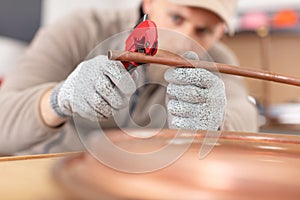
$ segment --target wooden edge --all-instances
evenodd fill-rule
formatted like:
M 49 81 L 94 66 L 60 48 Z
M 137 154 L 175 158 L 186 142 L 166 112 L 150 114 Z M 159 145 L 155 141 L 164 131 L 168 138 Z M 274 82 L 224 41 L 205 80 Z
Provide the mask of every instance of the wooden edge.
M 1 157 L 0 158 L 0 162 L 9 161 L 17 161 L 24 160 L 41 159 L 48 158 L 63 157 L 67 156 L 74 155 L 82 153 L 83 152 L 65 152 L 63 153 L 47 154 L 32 155 L 18 156 Z

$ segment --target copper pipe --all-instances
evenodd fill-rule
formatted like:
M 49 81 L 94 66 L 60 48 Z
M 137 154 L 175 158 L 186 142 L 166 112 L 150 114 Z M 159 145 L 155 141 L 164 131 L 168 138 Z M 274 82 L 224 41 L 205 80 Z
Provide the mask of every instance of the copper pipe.
M 300 86 L 300 78 L 289 76 L 282 74 L 261 70 L 258 70 L 250 68 L 229 65 L 220 63 L 210 62 L 198 60 L 188 60 L 181 57 L 173 53 L 161 50 L 159 54 L 154 56 L 146 55 L 142 53 L 138 53 L 125 51 L 118 51 L 110 50 L 108 53 L 108 58 L 111 60 L 126 61 L 130 61 L 140 63 L 150 63 L 159 64 L 176 67 L 202 68 L 213 72 L 217 72 L 234 75 L 252 78 L 281 83 L 298 86 Z

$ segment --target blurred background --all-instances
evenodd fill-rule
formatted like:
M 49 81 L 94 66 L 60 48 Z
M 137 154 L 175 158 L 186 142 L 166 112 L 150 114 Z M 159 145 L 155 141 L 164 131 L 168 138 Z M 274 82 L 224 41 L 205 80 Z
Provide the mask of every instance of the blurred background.
M 300 77 L 300 1 L 296 0 L 279 0 L 275 1 L 267 0 L 253 1 L 239 0 L 238 11 L 235 20 L 236 35 L 232 38 L 228 37 L 224 37 L 223 41 L 235 52 L 242 66 L 265 70 Z M 262 116 L 260 121 L 261 125 L 261 131 L 292 133 L 299 134 L 300 126 L 300 88 L 293 86 L 251 79 L 246 79 L 250 94 L 256 101 L 260 112 Z
M 223 40 L 236 54 L 242 66 L 260 69 L 287 74 L 300 77 L 300 0 L 261 0 L 259 1 L 239 0 L 237 16 L 234 21 L 236 32 L 234 37 L 225 36 Z M 0 0 L 0 80 L 4 79 L 7 74 L 18 58 L 25 50 L 39 28 L 52 23 L 71 11 L 81 8 L 98 6 L 104 9 L 124 9 L 139 6 L 141 0 L 33 0 Z M 297 132 L 300 130 L 300 89 L 297 87 L 251 79 L 246 79 L 246 83 L 251 95 L 251 99 L 256 101 L 259 110 L 261 114 L 260 122 L 262 131 Z

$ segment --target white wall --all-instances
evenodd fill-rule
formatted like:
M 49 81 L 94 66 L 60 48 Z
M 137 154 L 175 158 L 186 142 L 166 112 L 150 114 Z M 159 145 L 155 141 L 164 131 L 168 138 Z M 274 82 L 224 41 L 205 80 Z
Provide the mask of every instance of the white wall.
M 0 36 L 0 78 L 1 78 L 5 77 L 12 68 L 15 63 L 22 53 L 24 52 L 27 45 L 25 42 L 18 40 L 6 37 Z
M 48 24 L 54 21 L 60 17 L 75 9 L 80 8 L 90 7 L 93 6 L 97 6 L 101 7 L 105 9 L 121 9 L 133 7 L 138 5 L 141 1 L 142 0 L 43 0 L 42 17 L 42 23 L 43 25 Z
M 289 8 L 296 9 L 300 9 L 300 0 L 251 0 L 238 0 L 238 11 L 241 12 L 245 12 L 253 10 L 258 11 L 264 11 L 268 10 L 270 11 L 284 9 Z

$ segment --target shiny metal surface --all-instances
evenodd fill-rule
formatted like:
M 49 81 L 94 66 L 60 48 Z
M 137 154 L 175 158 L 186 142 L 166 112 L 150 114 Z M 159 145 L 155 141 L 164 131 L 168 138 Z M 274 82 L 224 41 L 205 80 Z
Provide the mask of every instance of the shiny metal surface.
M 300 199 L 300 136 L 273 134 L 253 133 L 223 132 L 209 155 L 203 159 L 199 159 L 199 151 L 206 132 L 198 132 L 189 149 L 174 163 L 164 168 L 154 172 L 138 174 L 126 173 L 114 170 L 102 164 L 87 153 L 67 158 L 56 164 L 54 172 L 55 179 L 73 195 L 80 199 L 97 199 L 101 198 L 126 199 L 231 199 Z M 176 135 L 177 130 L 163 130 L 157 135 L 152 137 L 150 143 L 146 140 L 140 141 L 124 134 L 119 130 L 113 130 L 108 134 L 111 140 L 120 147 L 129 151 L 146 152 L 168 144 L 178 148 L 185 142 L 190 142 L 190 138 L 194 138 L 188 131 L 170 144 L 171 139 Z M 132 134 L 147 134 L 147 130 L 132 130 Z

